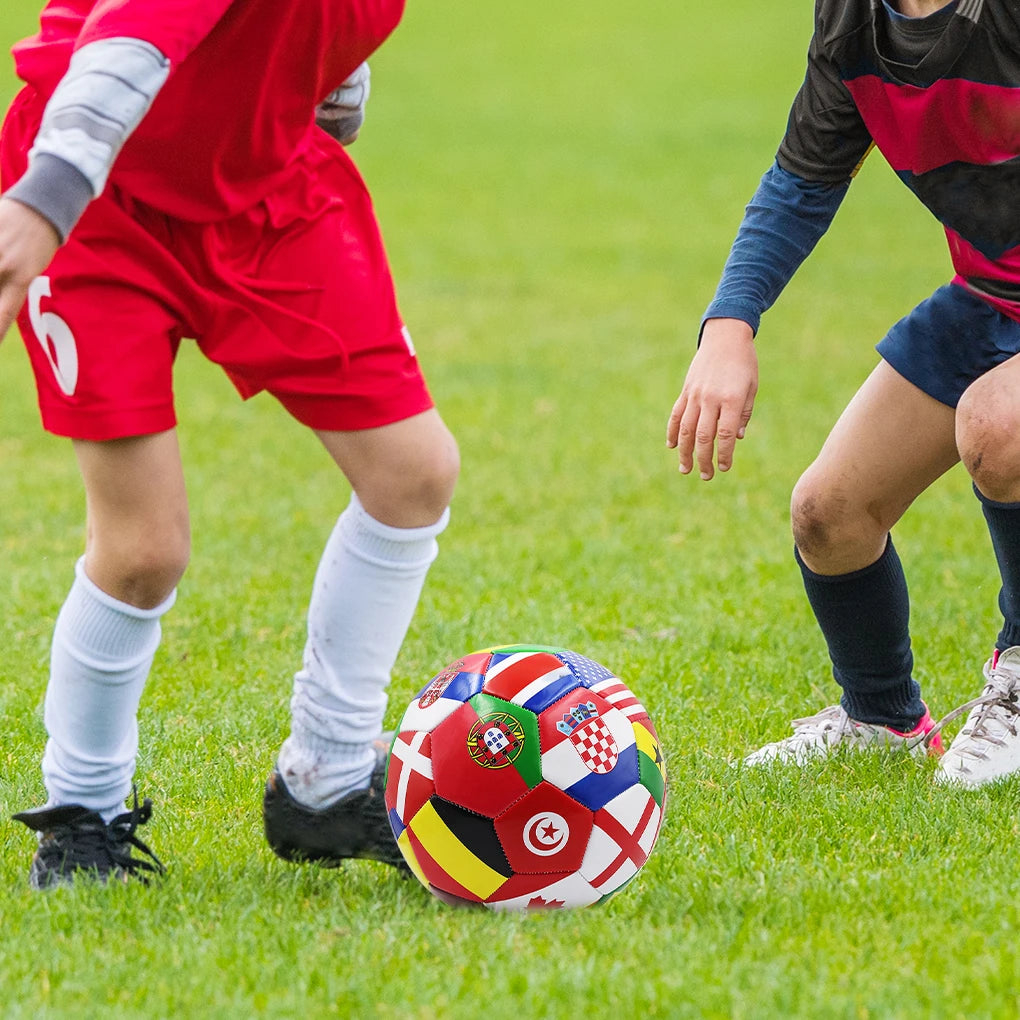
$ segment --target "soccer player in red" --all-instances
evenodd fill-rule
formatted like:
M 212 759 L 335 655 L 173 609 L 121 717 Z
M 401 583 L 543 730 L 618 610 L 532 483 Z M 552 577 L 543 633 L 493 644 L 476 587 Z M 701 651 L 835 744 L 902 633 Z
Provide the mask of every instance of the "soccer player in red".
M 731 467 L 734 448 L 749 422 L 758 386 L 754 340 L 759 321 L 828 226 L 862 160 L 873 145 L 945 228 L 956 276 L 896 324 L 877 347 L 882 359 L 850 403 L 792 495 L 792 519 L 798 563 L 842 693 L 840 703 L 794 723 L 794 734 L 752 753 L 747 762 L 805 761 L 840 748 L 885 747 L 939 753 L 942 745 L 913 675 L 906 580 L 889 532 L 917 496 L 962 459 L 986 519 L 1000 570 L 1003 624 L 984 672 L 985 688 L 937 769 L 938 782 L 974 787 L 1020 772 L 1020 356 L 1020 7 L 978 0 L 818 0 L 805 80 L 795 100 L 776 160 L 749 205 L 714 298 L 703 320 L 700 344 L 666 428 L 668 445 L 678 448 L 680 470 L 710 477 Z
M 32 360 L 44 427 L 73 441 L 87 497 L 87 542 L 55 626 L 46 701 L 45 807 L 15 816 L 41 835 L 30 877 L 36 887 L 74 880 L 80 873 L 146 877 L 162 867 L 134 833 L 152 806 L 124 805 L 133 788 L 139 698 L 190 551 L 188 510 L 173 407 L 172 368 L 178 345 L 187 338 L 223 368 L 243 398 L 265 390 L 319 438 L 354 490 L 327 542 L 314 580 L 303 665 L 294 678 L 291 729 L 267 783 L 263 808 L 268 843 L 284 859 L 337 861 L 366 856 L 401 865 L 382 802 L 384 755 L 379 742 L 389 676 L 444 529 L 459 465 L 456 443 L 433 406 L 396 298 L 368 192 L 343 146 L 357 135 L 370 82 L 366 61 L 399 23 L 404 0 L 52 0 L 41 13 L 40 32 L 13 47 L 17 70 L 25 85 L 6 115 L 0 145 L 0 337 L 16 319 Z

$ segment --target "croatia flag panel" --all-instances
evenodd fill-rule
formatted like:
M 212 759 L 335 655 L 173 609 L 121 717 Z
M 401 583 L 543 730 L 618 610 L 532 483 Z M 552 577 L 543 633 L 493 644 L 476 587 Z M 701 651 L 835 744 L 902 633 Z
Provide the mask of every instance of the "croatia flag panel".
M 588 690 L 581 688 L 551 706 L 540 718 L 539 725 L 542 750 L 542 772 L 546 781 L 552 783 L 589 808 L 597 811 L 627 788 L 638 783 L 640 774 L 634 729 L 625 715 Z

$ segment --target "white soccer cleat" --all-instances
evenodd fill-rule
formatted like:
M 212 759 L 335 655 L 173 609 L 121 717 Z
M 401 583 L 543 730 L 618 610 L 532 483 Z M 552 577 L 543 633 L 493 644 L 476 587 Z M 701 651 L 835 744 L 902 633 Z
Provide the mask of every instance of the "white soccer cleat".
M 864 750 L 905 751 L 915 756 L 938 755 L 943 751 L 940 735 L 936 732 L 930 739 L 926 739 L 934 725 L 928 710 L 912 731 L 899 731 L 886 726 L 861 722 L 850 718 L 841 706 L 833 705 L 822 710 L 814 716 L 793 720 L 793 735 L 782 740 L 767 744 L 744 759 L 744 765 L 757 766 L 778 762 L 800 765 L 831 755 L 841 749 L 856 751 Z
M 934 779 L 941 784 L 955 784 L 973 788 L 1020 773 L 1020 647 L 1012 647 L 1002 652 L 996 651 L 983 668 L 986 683 L 981 695 L 952 713 L 939 723 L 940 727 L 950 719 L 969 709 L 968 719 L 941 760 Z

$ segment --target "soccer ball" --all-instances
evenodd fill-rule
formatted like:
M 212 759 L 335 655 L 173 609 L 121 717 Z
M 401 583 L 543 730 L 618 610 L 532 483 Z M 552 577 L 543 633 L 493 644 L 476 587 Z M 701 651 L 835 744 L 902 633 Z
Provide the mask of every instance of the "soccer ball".
M 565 649 L 511 645 L 474 652 L 452 663 L 430 681 L 409 704 L 395 733 L 388 762 L 385 803 L 397 843 L 409 867 L 426 888 L 443 901 L 513 910 L 586 906 L 603 901 L 625 886 L 645 863 L 658 837 L 666 801 L 666 773 L 659 740 L 648 714 L 626 685 L 601 664 Z

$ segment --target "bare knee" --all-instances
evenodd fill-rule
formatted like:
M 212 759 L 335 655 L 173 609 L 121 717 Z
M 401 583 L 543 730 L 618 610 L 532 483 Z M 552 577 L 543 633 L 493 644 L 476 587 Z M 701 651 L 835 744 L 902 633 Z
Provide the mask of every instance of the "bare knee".
M 979 379 L 965 391 L 956 410 L 956 440 L 961 459 L 980 491 L 990 499 L 1005 502 L 1020 501 L 1020 401 L 1003 387 L 997 376 L 989 375 Z
M 791 519 L 794 541 L 805 562 L 815 572 L 825 574 L 847 573 L 867 566 L 880 555 L 889 529 L 876 509 L 858 504 L 849 491 L 839 487 L 823 484 L 809 469 L 796 484 L 791 501 Z
M 190 559 L 190 533 L 186 518 L 156 525 L 138 522 L 109 529 L 90 525 L 86 554 L 86 574 L 99 588 L 120 601 L 144 609 L 155 608 L 167 599 L 182 577 Z
M 795 487 L 791 499 L 791 522 L 795 544 L 804 556 L 813 559 L 823 558 L 839 540 L 841 512 L 839 501 L 813 487 L 809 475 L 803 475 Z
M 396 527 L 420 527 L 435 523 L 450 504 L 460 469 L 459 451 L 453 436 L 449 432 L 424 450 L 417 450 L 413 460 L 398 459 L 365 474 L 359 479 L 356 490 L 365 510 L 381 522 Z

